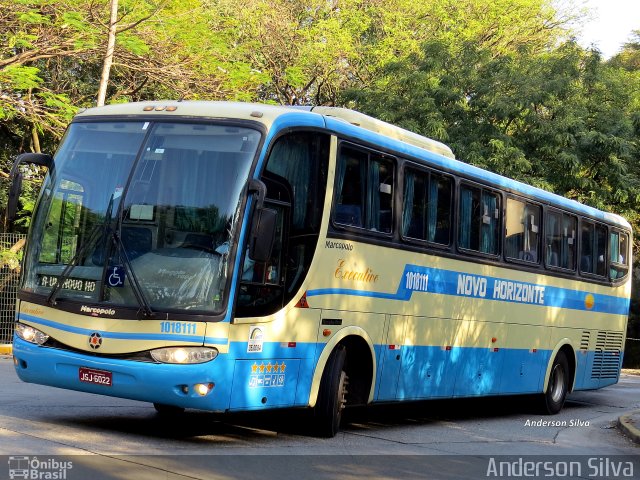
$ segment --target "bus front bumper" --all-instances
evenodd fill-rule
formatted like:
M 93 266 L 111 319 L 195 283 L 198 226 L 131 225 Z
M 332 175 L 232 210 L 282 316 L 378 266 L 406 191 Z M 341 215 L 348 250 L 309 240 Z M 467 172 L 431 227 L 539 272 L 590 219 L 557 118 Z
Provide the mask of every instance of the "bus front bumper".
M 224 411 L 228 409 L 229 392 L 233 367 L 227 368 L 225 354 L 207 363 L 183 365 L 152 363 L 99 357 L 58 349 L 39 346 L 14 337 L 13 353 L 16 372 L 20 379 L 26 382 L 85 392 L 156 403 L 213 411 Z M 110 385 L 90 383 L 80 380 L 80 369 L 98 370 L 110 374 Z M 197 391 L 197 385 L 206 385 L 212 388 L 204 396 Z

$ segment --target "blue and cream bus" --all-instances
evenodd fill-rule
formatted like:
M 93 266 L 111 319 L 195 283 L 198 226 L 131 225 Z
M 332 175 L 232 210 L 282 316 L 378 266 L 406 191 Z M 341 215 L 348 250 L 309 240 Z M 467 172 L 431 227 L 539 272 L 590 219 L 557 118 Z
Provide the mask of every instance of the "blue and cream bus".
M 189 408 L 221 412 L 296 407 L 313 409 L 313 422 L 322 436 L 337 434 L 344 406 L 412 400 L 522 394 L 536 396 L 543 411 L 558 413 L 569 391 L 596 389 L 618 382 L 630 299 L 631 228 L 625 219 L 460 162 L 445 145 L 349 110 L 325 107 L 293 108 L 241 103 L 168 101 L 124 104 L 85 110 L 74 118 L 55 156 L 27 153 L 15 161 L 13 199 L 20 185 L 20 164 L 33 163 L 49 167 L 31 224 L 19 296 L 13 355 L 17 372 L 24 381 L 153 403 L 160 413 L 174 413 Z

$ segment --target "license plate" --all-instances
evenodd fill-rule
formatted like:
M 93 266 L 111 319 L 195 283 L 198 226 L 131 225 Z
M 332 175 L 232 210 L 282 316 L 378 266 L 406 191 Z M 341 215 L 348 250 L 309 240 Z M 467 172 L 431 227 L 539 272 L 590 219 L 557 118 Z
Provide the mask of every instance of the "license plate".
M 96 384 L 110 387 L 112 384 L 112 372 L 108 371 L 93 369 L 85 367 L 79 367 L 79 380 L 86 383 Z

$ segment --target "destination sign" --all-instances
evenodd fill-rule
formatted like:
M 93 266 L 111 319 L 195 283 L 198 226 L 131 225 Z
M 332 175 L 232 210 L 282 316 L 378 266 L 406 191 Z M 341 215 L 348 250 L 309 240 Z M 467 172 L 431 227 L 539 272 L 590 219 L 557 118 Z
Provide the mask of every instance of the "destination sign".
M 91 293 L 97 291 L 97 281 L 88 279 L 72 278 L 70 277 L 65 279 L 62 285 L 62 289 Z M 60 277 L 55 275 L 42 275 L 38 275 L 38 286 L 54 288 L 58 285 Z

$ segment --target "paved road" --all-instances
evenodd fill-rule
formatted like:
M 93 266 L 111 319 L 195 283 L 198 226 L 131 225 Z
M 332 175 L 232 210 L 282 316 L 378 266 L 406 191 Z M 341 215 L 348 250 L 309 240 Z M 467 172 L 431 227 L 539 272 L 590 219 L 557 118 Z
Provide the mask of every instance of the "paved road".
M 615 426 L 616 419 L 625 412 L 640 408 L 640 377 L 623 375 L 618 385 L 594 392 L 581 392 L 571 395 L 563 411 L 552 417 L 538 415 L 516 397 L 432 402 L 376 407 L 350 412 L 350 421 L 335 439 L 322 439 L 309 436 L 305 426 L 305 413 L 297 411 L 275 411 L 256 414 L 217 415 L 190 411 L 178 422 L 171 423 L 160 419 L 151 405 L 139 402 L 81 393 L 22 383 L 15 375 L 10 357 L 0 358 L 0 455 L 48 458 L 67 458 L 74 463 L 66 479 L 132 478 L 143 479 L 226 478 L 306 478 L 422 478 L 427 470 L 438 478 L 469 478 L 469 472 L 478 471 L 478 478 L 487 476 L 487 456 L 508 455 L 577 455 L 598 456 L 631 455 L 639 459 L 640 447 L 627 440 Z M 0 463 L 0 480 L 8 476 L 8 467 Z M 554 426 L 537 426 L 540 420 L 556 422 Z M 450 455 L 465 455 L 454 460 Z

